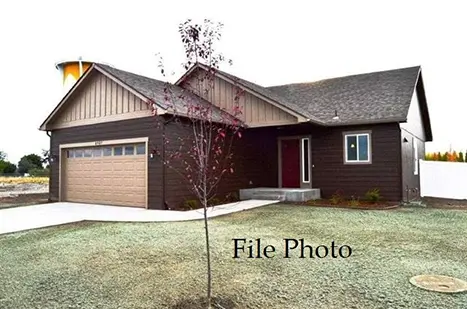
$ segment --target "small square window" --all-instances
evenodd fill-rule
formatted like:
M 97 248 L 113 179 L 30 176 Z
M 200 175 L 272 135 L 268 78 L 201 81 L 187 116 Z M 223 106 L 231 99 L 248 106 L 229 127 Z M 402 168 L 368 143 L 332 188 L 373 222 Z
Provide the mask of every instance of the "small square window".
M 84 149 L 84 157 L 92 157 L 92 149 Z
M 114 150 L 113 152 L 114 156 L 119 156 L 123 155 L 123 147 L 119 146 L 118 147 L 114 147 L 113 150 Z
M 74 152 L 74 157 L 79 158 L 83 157 L 83 149 L 75 149 Z
M 360 134 L 345 134 L 345 163 L 371 163 L 370 133 L 364 133 Z
M 135 149 L 133 148 L 136 148 L 132 145 L 127 145 L 127 147 L 126 145 L 124 149 L 125 151 L 125 155 L 134 155 L 134 151 Z
M 136 147 L 136 154 L 139 155 L 145 155 L 146 153 L 146 145 L 144 144 L 137 144 Z
M 103 156 L 112 156 L 112 147 L 106 147 L 104 148 L 103 149 Z
M 93 157 L 101 157 L 102 155 L 102 148 L 93 148 Z

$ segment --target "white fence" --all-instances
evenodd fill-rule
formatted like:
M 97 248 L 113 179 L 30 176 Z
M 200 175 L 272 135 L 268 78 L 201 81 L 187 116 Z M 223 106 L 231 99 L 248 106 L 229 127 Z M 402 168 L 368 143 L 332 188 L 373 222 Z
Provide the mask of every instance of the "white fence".
M 467 163 L 457 162 L 424 161 L 420 159 L 420 183 L 421 197 L 425 196 L 455 199 L 467 199 Z

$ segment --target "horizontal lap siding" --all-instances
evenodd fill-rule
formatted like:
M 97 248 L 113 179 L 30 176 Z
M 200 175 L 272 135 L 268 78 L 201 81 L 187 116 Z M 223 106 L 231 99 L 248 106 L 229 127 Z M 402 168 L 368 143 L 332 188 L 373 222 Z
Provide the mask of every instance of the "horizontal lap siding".
M 244 131 L 242 138 L 235 138 L 232 146 L 234 173 L 228 173 L 223 176 L 217 187 L 213 190 L 212 195 L 223 201 L 228 194 L 235 192 L 238 194 L 239 189 L 258 186 L 277 186 L 277 147 L 276 140 L 270 136 L 268 130 L 255 129 Z M 185 178 L 185 174 L 181 160 L 174 160 L 170 162 L 166 175 L 166 200 L 170 208 L 179 208 L 185 200 L 196 198 Z M 191 127 L 178 124 L 171 123 L 166 126 L 166 135 L 169 142 L 166 148 L 168 154 L 179 149 L 179 138 L 185 139 L 193 134 Z
M 313 172 L 312 177 L 313 187 L 320 188 L 323 197 L 329 197 L 338 190 L 342 191 L 346 197 L 354 196 L 362 198 L 369 189 L 376 188 L 380 189 L 381 195 L 386 200 L 401 201 L 401 166 L 400 133 L 398 124 L 380 124 L 382 125 L 351 127 L 335 127 L 312 133 L 312 156 Z M 344 164 L 343 132 L 354 130 L 371 130 L 372 148 L 372 164 L 355 165 Z
M 153 146 L 160 145 L 160 136 L 159 128 L 156 124 L 156 117 L 147 117 L 135 119 L 84 126 L 61 129 L 53 131 L 51 137 L 51 155 L 57 158 L 59 157 L 59 145 L 63 144 L 122 139 L 144 137 L 149 137 L 149 152 Z M 159 209 L 163 208 L 162 197 L 162 172 L 160 160 L 152 159 L 148 159 L 148 207 Z M 50 196 L 50 200 L 57 201 L 59 196 L 59 166 L 58 161 L 54 161 L 51 165 Z

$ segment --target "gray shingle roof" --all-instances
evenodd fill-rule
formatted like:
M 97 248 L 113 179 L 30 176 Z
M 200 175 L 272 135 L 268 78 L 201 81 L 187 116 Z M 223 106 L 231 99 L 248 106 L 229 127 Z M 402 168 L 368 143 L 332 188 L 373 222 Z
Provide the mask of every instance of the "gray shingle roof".
M 95 65 L 118 79 L 145 97 L 152 100 L 165 110 L 175 108 L 177 115 L 188 115 L 187 107 L 198 104 L 201 106 L 205 106 L 210 105 L 210 103 L 189 91 L 187 91 L 181 87 L 158 80 L 118 69 L 104 64 L 95 64 Z M 216 107 L 215 107 L 211 109 L 214 121 L 221 121 L 229 118 L 231 119 L 234 117 Z M 165 90 L 170 88 L 171 94 L 169 97 L 169 103 L 165 98 Z
M 309 114 L 315 116 L 324 123 L 330 125 L 335 125 L 392 121 L 402 121 L 406 119 L 420 70 L 420 66 L 362 74 L 329 79 L 308 83 L 300 83 L 268 87 L 267 89 L 284 98 Z M 338 120 L 333 119 L 337 110 Z

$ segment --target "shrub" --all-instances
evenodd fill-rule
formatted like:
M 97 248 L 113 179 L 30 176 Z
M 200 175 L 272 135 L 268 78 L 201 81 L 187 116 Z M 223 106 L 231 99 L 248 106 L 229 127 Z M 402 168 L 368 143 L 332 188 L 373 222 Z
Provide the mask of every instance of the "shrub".
M 379 201 L 381 199 L 380 190 L 376 188 L 375 188 L 367 191 L 365 195 L 366 200 L 367 200 L 374 203 Z
M 194 199 L 189 199 L 191 200 L 185 200 L 182 206 L 183 209 L 186 210 L 190 210 L 199 208 L 199 201 Z
M 50 172 L 49 169 L 44 169 L 32 168 L 34 169 L 30 169 L 29 172 L 30 176 L 35 177 L 49 177 Z
M 238 202 L 240 200 L 239 198 L 239 194 L 235 191 L 233 192 L 231 192 L 227 194 L 225 198 L 225 202 L 228 203 Z
M 331 204 L 336 205 L 344 201 L 343 192 L 339 190 L 338 190 L 331 196 L 330 201 Z
M 209 207 L 214 206 L 216 206 L 220 204 L 222 204 L 222 203 L 219 198 L 215 197 L 213 197 L 208 201 L 208 205 Z
M 349 202 L 349 206 L 354 207 L 359 206 L 360 204 L 358 196 L 356 199 L 355 196 L 352 195 L 350 200 Z

